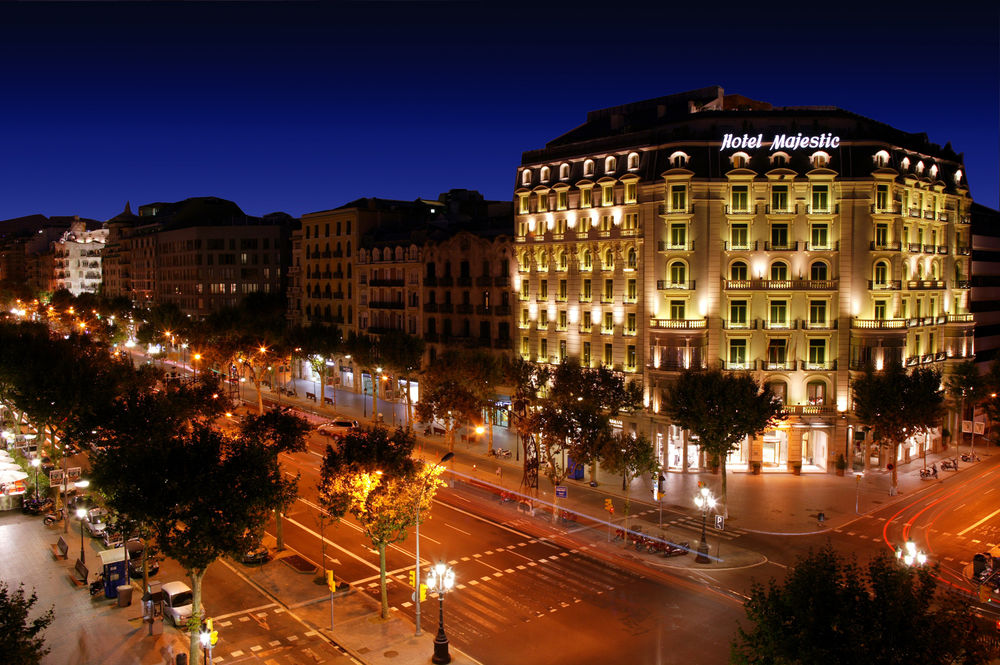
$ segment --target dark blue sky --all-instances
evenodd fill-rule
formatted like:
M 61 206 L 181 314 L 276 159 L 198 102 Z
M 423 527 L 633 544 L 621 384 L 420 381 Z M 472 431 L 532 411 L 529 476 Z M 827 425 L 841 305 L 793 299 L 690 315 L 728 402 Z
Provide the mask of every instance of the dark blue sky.
M 914 132 L 963 152 L 974 199 L 998 207 L 998 88 L 998 11 L 906 3 L 824 3 L 813 11 L 804 0 L 798 4 L 746 3 L 678 9 L 673 2 L 600 4 L 363 2 L 340 5 L 285 3 L 158 4 L 80 3 L 0 4 L 0 219 L 35 213 L 108 219 L 125 206 L 205 195 L 229 198 L 254 215 L 280 210 L 296 215 L 334 207 L 362 195 L 412 199 L 460 187 L 479 189 L 489 198 L 510 199 L 519 155 L 581 123 L 589 110 L 711 85 L 778 105 L 835 105 Z

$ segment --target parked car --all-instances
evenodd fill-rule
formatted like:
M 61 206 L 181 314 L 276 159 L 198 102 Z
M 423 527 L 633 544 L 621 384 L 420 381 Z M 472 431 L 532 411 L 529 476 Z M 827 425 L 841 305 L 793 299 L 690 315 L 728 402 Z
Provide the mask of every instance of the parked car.
M 143 576 L 143 568 L 142 559 L 145 548 L 145 544 L 143 540 L 139 538 L 132 538 L 125 544 L 128 554 L 128 565 L 130 578 L 139 578 Z M 154 556 L 149 556 L 147 564 L 148 566 L 148 573 L 151 577 L 159 571 L 159 562 Z
M 164 618 L 172 622 L 174 626 L 181 627 L 190 619 L 193 611 L 193 598 L 192 591 L 188 585 L 179 581 L 173 581 L 162 585 L 161 589 L 163 593 L 163 610 Z
M 326 436 L 333 438 L 340 438 L 349 433 L 359 428 L 358 422 L 352 419 L 338 418 L 322 424 L 317 427 L 317 432 Z
M 123 545 L 122 536 L 121 532 L 112 525 L 110 525 L 108 529 L 107 527 L 100 536 L 103 544 L 108 549 L 120 547 Z
M 272 558 L 267 547 L 261 544 L 247 551 L 241 558 L 241 562 L 245 565 L 261 565 L 267 562 Z
M 108 515 L 107 510 L 100 508 L 92 508 L 87 511 L 87 515 L 83 519 L 83 526 L 86 532 L 92 537 L 100 537 L 106 529 L 108 525 L 107 521 Z

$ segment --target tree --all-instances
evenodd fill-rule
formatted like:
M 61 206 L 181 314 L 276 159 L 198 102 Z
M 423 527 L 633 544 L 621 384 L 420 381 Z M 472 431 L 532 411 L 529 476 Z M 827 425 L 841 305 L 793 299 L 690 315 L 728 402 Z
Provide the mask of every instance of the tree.
M 899 456 L 899 447 L 910 437 L 940 424 L 943 413 L 944 396 L 940 386 L 940 375 L 935 371 L 918 367 L 908 374 L 899 362 L 892 362 L 880 372 L 870 367 L 854 381 L 853 388 L 854 408 L 856 417 L 870 428 L 874 443 L 890 450 L 891 472 L 891 493 L 895 495 L 897 486 L 897 463 Z
M 33 590 L 30 595 L 25 595 L 24 585 L 19 585 L 16 590 L 10 589 L 5 581 L 0 580 L 0 649 L 4 662 L 10 665 L 39 665 L 49 652 L 41 636 L 54 618 L 52 607 L 33 620 L 29 616 L 37 600 L 37 595 Z
M 661 468 L 651 441 L 643 435 L 634 436 L 623 432 L 619 432 L 613 436 L 606 438 L 600 452 L 600 465 L 607 471 L 617 474 L 622 474 L 625 486 L 624 527 L 628 531 L 628 520 L 630 508 L 630 493 L 632 481 L 646 473 L 653 474 L 655 483 Z
M 684 370 L 668 393 L 664 407 L 668 417 L 681 427 L 698 436 L 701 448 L 710 459 L 720 464 L 722 477 L 722 500 L 724 513 L 728 516 L 726 459 L 746 437 L 753 437 L 774 426 L 782 419 L 782 404 L 768 386 L 763 386 L 749 374 L 741 372 L 729 373 L 717 368 Z
M 985 397 L 987 388 L 986 381 L 980 374 L 976 362 L 969 360 L 954 365 L 945 382 L 947 394 L 957 408 L 957 416 L 953 433 L 956 443 L 956 452 L 960 452 L 960 444 L 964 437 L 962 429 L 962 422 L 965 418 L 966 411 L 971 408 L 974 420 L 976 404 Z
M 767 586 L 754 582 L 745 609 L 750 629 L 739 628 L 732 645 L 730 662 L 737 665 L 811 665 L 815 663 L 837 663 L 843 665 L 893 665 L 900 663 L 980 665 L 989 660 L 980 644 L 969 606 L 951 593 L 938 593 L 931 569 L 902 567 L 888 552 L 879 553 L 863 571 L 855 562 L 844 559 L 829 546 L 801 557 L 780 585 L 772 579 Z
M 386 582 L 386 547 L 406 539 L 409 530 L 422 515 L 427 515 L 439 483 L 440 467 L 427 465 L 410 457 L 416 440 L 400 427 L 391 433 L 383 427 L 375 427 L 346 435 L 336 450 L 328 445 L 321 470 L 319 489 L 320 502 L 337 521 L 350 512 L 379 554 L 382 619 L 390 618 Z
M 344 343 L 344 349 L 350 354 L 354 364 L 363 371 L 367 371 L 371 378 L 372 388 L 372 417 L 377 423 L 378 417 L 378 393 L 380 389 L 379 383 L 381 376 L 381 351 L 378 338 L 368 335 L 352 333 Z
M 421 338 L 407 334 L 400 330 L 390 330 L 380 336 L 380 345 L 382 349 L 382 362 L 394 379 L 405 379 L 405 420 L 408 428 L 412 428 L 412 408 L 410 394 L 410 379 L 421 371 L 421 363 L 425 348 L 425 343 Z
M 454 451 L 454 431 L 461 423 L 476 422 L 480 414 L 481 400 L 473 381 L 474 370 L 469 367 L 469 356 L 458 350 L 449 350 L 438 357 L 437 361 L 429 366 L 425 372 L 421 390 L 421 397 L 416 407 L 417 416 L 422 423 L 442 422 L 445 426 L 450 451 Z
M 342 335 L 339 328 L 335 326 L 326 327 L 314 322 L 308 327 L 301 327 L 295 328 L 288 332 L 287 346 L 292 350 L 293 354 L 305 358 L 315 374 L 319 375 L 322 388 L 317 391 L 319 398 L 318 403 L 322 406 L 327 381 L 328 363 L 332 356 L 342 351 Z M 334 402 L 337 394 L 334 390 Z
M 194 612 L 188 626 L 195 627 L 200 623 L 203 579 L 209 565 L 222 555 L 240 556 L 256 543 L 273 509 L 287 500 L 295 481 L 284 477 L 277 458 L 290 439 L 271 433 L 263 426 L 254 426 L 229 434 L 218 431 L 206 420 L 193 420 L 185 427 L 172 428 L 151 421 L 141 446 L 132 438 L 124 435 L 121 442 L 96 455 L 93 472 L 111 508 L 127 512 L 131 517 L 150 526 L 162 551 L 182 565 L 191 579 Z M 198 630 L 191 630 L 191 663 L 199 665 Z

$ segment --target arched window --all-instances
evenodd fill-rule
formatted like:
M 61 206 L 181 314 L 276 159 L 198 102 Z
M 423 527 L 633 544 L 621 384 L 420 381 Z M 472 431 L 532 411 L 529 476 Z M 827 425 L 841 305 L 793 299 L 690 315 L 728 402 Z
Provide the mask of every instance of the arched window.
M 627 165 L 628 170 L 633 170 L 638 169 L 639 165 L 639 154 L 635 152 L 628 154 Z
M 562 163 L 559 168 L 559 176 L 561 180 L 569 179 L 570 174 L 570 165 L 566 163 Z
M 605 159 L 605 170 L 604 168 L 606 174 L 615 173 L 616 169 L 617 162 L 615 156 L 610 156 Z
M 824 168 L 828 166 L 830 161 L 830 155 L 823 151 L 817 151 L 811 155 L 810 160 L 814 168 Z
M 522 185 L 526 186 L 531 184 L 532 178 L 531 169 L 524 169 L 522 172 Z
M 938 173 L 938 168 L 936 164 L 932 164 L 930 168 L 929 169 L 929 177 L 932 178 L 936 178 Z
M 637 251 L 633 248 L 629 248 L 627 255 L 627 267 L 631 269 L 637 269 Z
M 962 179 L 963 175 L 962 171 L 960 169 L 956 171 L 954 176 L 954 180 L 956 184 L 960 184 Z
M 614 267 L 614 254 L 613 250 L 609 248 L 605 251 L 604 256 L 604 266 L 603 266 L 605 270 L 612 270 Z
M 748 279 L 748 266 L 746 262 L 742 261 L 735 261 L 730 268 L 730 280 L 744 280 Z
M 923 263 L 918 263 L 917 266 L 917 279 L 921 281 L 924 277 L 925 273 L 925 271 Z
M 548 182 L 550 175 L 550 168 L 546 166 L 541 168 L 540 175 L 540 182 Z
M 538 256 L 538 264 L 540 270 L 547 270 L 548 266 L 548 254 L 546 250 L 542 250 Z
M 903 170 L 908 170 L 910 166 L 910 160 L 908 157 L 904 157 L 901 162 L 901 166 Z
M 675 261 L 670 264 L 670 268 L 669 272 L 671 284 L 678 285 L 686 284 L 687 268 L 685 264 L 681 261 Z
M 783 404 L 784 404 L 787 398 L 787 383 L 783 381 L 770 381 L 767 385 L 776 398 Z M 770 358 L 768 362 L 772 362 Z M 777 347 L 771 347 L 772 348 L 779 348 Z M 769 349 L 770 354 L 770 347 Z
M 584 270 L 588 270 L 592 269 L 593 264 L 592 257 L 590 250 L 585 250 L 583 254 L 583 266 Z
M 889 162 L 890 156 L 888 152 L 884 150 L 880 150 L 873 156 L 874 162 L 876 167 L 881 168 L 887 167 Z
M 531 263 L 530 260 L 530 255 L 528 251 L 522 252 L 520 263 L 520 267 L 522 271 L 529 271 Z
M 812 380 L 807 385 L 807 398 L 810 405 L 824 405 L 826 401 L 826 383 L 820 380 Z
M 689 156 L 685 153 L 681 151 L 673 152 L 669 158 L 670 163 L 673 168 L 683 168 L 687 166 L 689 162 Z
M 771 265 L 770 274 L 770 279 L 773 281 L 784 281 L 788 280 L 788 265 L 783 261 L 776 261 Z
M 810 267 L 810 280 L 828 280 L 828 267 L 826 263 L 821 261 L 814 261 Z
M 779 151 L 773 154 L 770 158 L 771 164 L 775 167 L 786 166 L 788 163 L 790 158 L 787 152 Z
M 733 168 L 746 168 L 749 163 L 749 155 L 744 152 L 735 152 L 730 158 Z
M 592 177 L 594 174 L 594 162 L 591 158 L 584 161 L 584 166 L 583 173 L 585 177 Z
M 888 283 L 889 269 L 889 264 L 885 261 L 878 261 L 874 267 L 873 280 L 876 285 L 883 286 Z
M 931 279 L 938 280 L 940 272 L 939 269 L 939 265 L 936 261 L 931 263 Z
M 568 267 L 568 259 L 567 254 L 565 250 L 560 251 L 559 258 L 559 268 L 562 270 L 566 270 Z
M 924 164 L 922 160 L 918 161 L 915 167 L 915 170 L 918 175 L 923 173 L 924 168 Z

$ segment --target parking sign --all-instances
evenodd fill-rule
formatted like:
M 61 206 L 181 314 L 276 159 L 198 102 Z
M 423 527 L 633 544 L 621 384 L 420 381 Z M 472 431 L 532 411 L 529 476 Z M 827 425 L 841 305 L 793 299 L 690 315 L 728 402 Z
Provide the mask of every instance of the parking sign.
M 720 531 L 724 530 L 724 515 L 715 515 L 715 529 L 720 530 Z
M 566 486 L 556 486 L 555 491 L 555 496 L 558 498 L 567 498 L 568 494 Z

